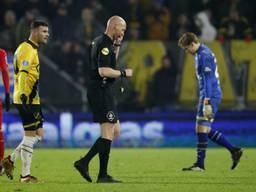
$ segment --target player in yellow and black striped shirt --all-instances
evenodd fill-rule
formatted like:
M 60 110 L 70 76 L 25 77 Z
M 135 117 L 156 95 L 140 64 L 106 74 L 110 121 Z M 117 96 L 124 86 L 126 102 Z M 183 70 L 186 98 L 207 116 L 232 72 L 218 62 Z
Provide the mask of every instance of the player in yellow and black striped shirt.
M 15 53 L 14 58 L 14 81 L 15 79 L 14 86 L 14 104 L 22 104 L 22 100 L 26 104 L 40 104 L 40 102 L 37 88 L 38 84 L 39 76 L 39 67 L 38 48 L 38 44 L 32 40 L 30 39 L 20 44 Z M 23 100 L 26 99 L 26 102 Z
M 3 166 L 5 169 L 6 174 L 11 180 L 13 177 L 13 171 L 14 167 L 13 164 L 19 155 L 21 155 L 22 165 L 22 171 L 20 179 L 21 182 L 37 182 L 37 178 L 30 175 L 30 167 L 32 159 L 33 148 L 34 144 L 38 143 L 41 139 L 43 135 L 43 116 L 41 111 L 40 100 L 38 90 L 38 85 L 40 70 L 40 64 L 38 54 L 38 49 L 40 44 L 44 44 L 48 42 L 49 33 L 48 24 L 44 21 L 35 20 L 31 25 L 31 31 L 30 36 L 28 40 L 20 44 L 17 49 L 14 56 L 14 94 L 13 96 L 15 105 L 18 110 L 20 116 L 23 124 L 25 135 L 21 143 L 14 151 L 11 155 L 4 159 Z

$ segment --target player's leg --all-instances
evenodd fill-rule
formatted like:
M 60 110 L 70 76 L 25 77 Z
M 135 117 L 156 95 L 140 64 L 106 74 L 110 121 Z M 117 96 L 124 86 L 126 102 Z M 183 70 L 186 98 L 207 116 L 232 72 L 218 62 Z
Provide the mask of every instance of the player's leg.
M 211 125 L 211 121 L 204 117 L 203 114 L 203 101 L 199 101 L 198 109 L 197 114 L 196 131 L 195 129 L 197 136 L 197 159 L 195 163 L 192 166 L 181 169 L 184 171 L 201 171 L 205 170 L 204 163 L 206 152 L 207 147 L 208 143 L 208 135 L 209 129 Z
M 202 169 L 204 169 L 204 162 L 206 154 L 206 151 L 208 143 L 208 135 L 209 129 L 208 125 L 201 124 L 198 124 L 196 128 L 197 137 L 198 141 L 197 146 L 197 160 L 196 164 Z
M 15 162 L 11 160 L 11 156 L 10 155 L 8 156 L 2 161 L 2 165 L 5 171 L 7 177 L 12 180 L 13 178 L 14 163 Z M 20 143 L 16 149 L 19 151 L 19 155 L 20 153 L 20 148 L 21 144 Z M 3 115 L 1 114 L 1 119 L 2 121 L 2 116 Z M 1 111 L 1 112 L 2 113 L 2 110 Z M 2 106 L 1 108 L 2 109 Z
M 237 147 L 236 147 L 226 139 L 224 135 L 218 130 L 214 129 L 210 129 L 208 134 L 208 138 L 215 143 L 226 148 L 226 149 L 230 151 L 232 159 L 232 164 L 231 169 L 235 169 L 235 168 L 238 164 L 243 153 L 243 151 L 241 148 Z M 219 100 L 211 99 L 211 101 L 213 109 L 214 114 L 216 114 L 218 107 Z
M 35 177 L 31 176 L 31 166 L 33 154 L 34 148 L 35 143 L 36 145 L 36 131 L 34 130 L 25 130 L 25 135 L 24 133 L 23 141 L 21 147 L 21 157 L 22 165 L 20 181 L 28 183 L 29 182 L 37 182 L 37 180 Z
M 21 178 L 26 177 L 30 179 L 30 165 L 32 160 L 33 146 L 35 142 L 36 144 L 36 139 L 35 135 L 36 135 L 35 131 L 25 131 L 25 133 L 21 142 L 18 146 L 13 152 L 13 153 L 4 159 L 4 167 L 6 171 L 5 171 L 8 178 L 13 179 L 13 175 L 14 163 L 19 156 L 21 156 L 22 166 L 22 171 Z
M 210 140 L 217 144 L 222 146 L 229 150 L 231 153 L 235 148 L 225 137 L 221 132 L 215 129 L 211 129 L 209 132 L 208 136 Z
M 20 176 L 20 181 L 26 183 L 34 183 L 39 182 L 37 178 L 31 175 L 31 166 L 34 148 L 35 144 L 39 143 L 41 140 L 44 134 L 43 127 L 43 116 L 41 110 L 41 106 L 39 105 L 31 105 L 30 108 L 31 111 L 25 116 L 23 116 L 23 125 L 25 132 L 25 134 L 21 148 L 22 171 L 21 178 Z
M 219 145 L 224 147 L 228 150 L 230 151 L 232 159 L 232 164 L 231 168 L 232 170 L 235 169 L 238 164 L 243 153 L 243 152 L 242 148 L 236 147 L 229 142 L 221 132 L 217 130 L 211 129 L 209 132 L 208 136 L 210 140 Z
M 208 136 L 210 140 L 217 144 L 222 146 L 226 148 L 231 152 L 236 148 L 224 137 L 224 136 L 220 131 L 213 129 L 212 128 L 209 132 Z M 213 99 L 211 99 L 211 104 L 213 109 L 213 113 L 216 113 L 217 112 L 219 100 Z
M 22 140 L 20 143 L 15 149 L 12 153 L 8 158 L 10 158 L 11 162 L 14 163 L 15 163 L 15 162 L 21 155 L 21 146 L 24 141 Z M 39 137 L 40 139 L 41 141 L 41 137 Z M 38 138 L 37 140 L 39 140 Z
M 21 142 L 16 148 L 11 155 L 8 156 L 5 160 L 6 165 L 4 165 L 10 168 L 7 170 L 10 170 L 8 174 L 8 176 L 11 180 L 13 177 L 13 167 L 14 163 L 21 155 L 22 150 L 21 150 L 23 145 L 28 142 L 26 136 L 24 136 Z M 34 140 L 35 138 L 34 144 L 37 144 L 41 139 L 43 135 L 38 136 L 37 134 L 34 136 L 32 136 Z M 26 156 L 26 153 L 23 152 L 23 155 L 22 157 L 24 161 L 25 164 L 26 161 L 26 157 L 23 157 Z M 28 136 L 28 138 L 31 138 L 31 136 Z M 31 169 L 27 167 L 27 168 L 24 169 Z M 32 160 L 32 155 L 31 158 Z
M 208 137 L 209 127 L 201 124 L 197 124 L 196 129 L 198 144 L 197 142 L 197 159 L 195 163 L 191 166 L 186 168 L 183 168 L 183 171 L 201 171 L 205 170 L 204 160 L 205 160 L 207 146 L 208 144 Z
M 30 169 L 32 160 L 33 152 L 34 145 L 38 142 L 37 133 L 38 133 L 40 137 L 43 135 L 42 126 L 43 122 L 42 117 L 38 115 L 40 110 L 40 105 L 31 105 L 29 109 L 29 111 L 25 111 L 22 106 L 23 105 L 15 104 L 16 108 L 17 108 L 23 124 L 24 131 L 24 135 L 22 141 L 19 146 L 15 149 L 11 156 L 5 159 L 5 163 L 4 166 L 6 174 L 10 179 L 13 179 L 13 163 L 17 158 L 20 153 L 22 164 L 22 171 L 20 179 L 21 182 L 27 182 L 25 183 L 32 182 L 37 182 L 37 178 L 34 177 L 30 175 Z
M 20 156 L 21 150 L 21 146 L 23 141 L 23 139 L 20 143 L 15 149 L 12 153 L 9 158 L 10 158 L 10 160 L 14 163 Z
M 4 157 L 4 149 L 5 151 L 4 144 L 4 135 L 2 129 L 2 103 L 0 100 L 0 174 L 1 176 L 4 172 L 4 170 L 2 166 L 2 162 Z
M 5 166 L 6 171 L 5 171 L 8 178 L 13 179 L 13 175 L 14 165 L 15 161 L 21 156 L 21 147 L 23 142 L 25 141 L 23 141 L 24 137 L 18 146 L 17 146 L 11 154 L 12 155 L 7 156 L 4 160 Z

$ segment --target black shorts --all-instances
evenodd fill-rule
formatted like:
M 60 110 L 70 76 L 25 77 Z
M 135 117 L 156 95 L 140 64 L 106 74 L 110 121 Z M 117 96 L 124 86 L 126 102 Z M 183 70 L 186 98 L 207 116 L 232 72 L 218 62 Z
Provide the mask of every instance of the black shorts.
M 112 123 L 116 123 L 118 119 L 118 117 L 116 103 L 114 95 L 113 88 L 109 86 L 105 87 L 89 87 L 88 90 L 87 94 L 88 102 L 92 111 L 93 115 L 93 121 L 96 122 L 103 123 L 107 122 Z
M 43 127 L 43 121 L 44 121 L 42 112 L 40 104 L 36 105 L 37 104 L 27 105 L 27 110 L 24 110 L 23 106 L 20 104 L 15 104 L 15 106 L 17 109 L 21 118 L 23 125 L 24 130 L 27 131 L 31 131 L 36 130 Z

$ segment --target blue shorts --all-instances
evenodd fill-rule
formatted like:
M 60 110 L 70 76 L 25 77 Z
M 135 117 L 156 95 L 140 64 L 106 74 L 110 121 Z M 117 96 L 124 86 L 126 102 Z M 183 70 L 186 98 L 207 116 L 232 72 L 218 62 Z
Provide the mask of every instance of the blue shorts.
M 197 118 L 196 116 L 197 120 L 197 125 L 201 125 L 209 127 L 211 127 L 211 125 L 214 120 L 214 118 L 218 110 L 218 107 L 221 101 L 221 98 L 211 98 L 210 100 L 213 112 L 213 114 L 212 118 L 208 118 L 204 117 L 203 112 L 203 99 L 199 99 L 199 101 L 197 111 Z

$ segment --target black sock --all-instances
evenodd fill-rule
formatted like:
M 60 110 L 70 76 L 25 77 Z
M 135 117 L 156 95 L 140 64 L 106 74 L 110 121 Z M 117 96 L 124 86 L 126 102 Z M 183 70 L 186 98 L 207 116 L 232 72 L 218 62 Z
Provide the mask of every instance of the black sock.
M 111 142 L 113 141 L 103 138 L 101 138 L 99 142 L 98 149 L 99 152 L 100 166 L 99 176 L 97 177 L 105 177 L 107 175 L 107 171 L 109 156 L 111 146 Z
M 98 152 L 98 147 L 101 137 L 99 137 L 95 142 L 88 152 L 87 153 L 81 160 L 84 164 L 88 164 L 91 160 L 99 151 Z

